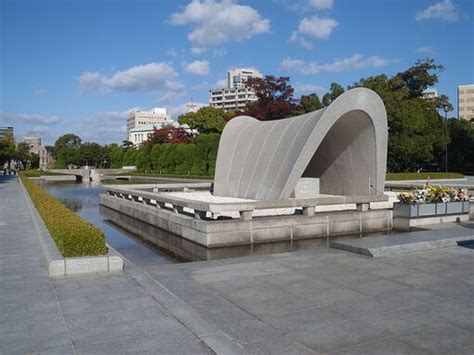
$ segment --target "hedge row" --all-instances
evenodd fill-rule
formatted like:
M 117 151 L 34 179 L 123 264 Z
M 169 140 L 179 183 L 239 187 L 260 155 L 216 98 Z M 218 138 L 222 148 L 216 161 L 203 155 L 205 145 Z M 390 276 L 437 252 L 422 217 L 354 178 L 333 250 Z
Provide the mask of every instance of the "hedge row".
M 20 177 L 34 204 L 37 209 L 56 244 L 61 254 L 65 257 L 73 257 L 102 255 L 106 253 L 105 237 L 101 230 L 79 217 L 59 201 L 46 192 L 20 172 Z
M 138 171 L 143 172 L 154 172 L 159 174 L 168 175 L 172 174 L 179 175 L 210 176 L 214 175 L 218 147 L 220 136 L 219 134 L 201 134 L 191 143 L 166 143 L 144 146 L 137 148 L 123 148 L 117 147 L 112 150 L 111 155 L 112 168 L 119 168 L 123 166 L 137 166 Z
M 53 176 L 58 175 L 66 175 L 64 174 L 47 172 L 47 171 L 36 170 L 32 169 L 33 170 L 26 170 L 21 172 L 21 174 L 27 177 L 37 177 L 49 175 Z
M 423 172 L 419 173 L 386 173 L 386 180 L 390 181 L 391 180 L 427 180 L 428 178 L 433 179 L 447 179 L 464 178 L 464 174 L 449 172 L 448 173 L 442 172 Z

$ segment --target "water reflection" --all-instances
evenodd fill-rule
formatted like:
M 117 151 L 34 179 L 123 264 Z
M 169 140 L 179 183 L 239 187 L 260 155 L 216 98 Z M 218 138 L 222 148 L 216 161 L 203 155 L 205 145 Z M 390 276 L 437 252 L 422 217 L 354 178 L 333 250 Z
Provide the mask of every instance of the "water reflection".
M 100 215 L 99 204 L 99 194 L 104 191 L 104 187 L 98 182 L 83 183 L 67 182 L 45 182 L 38 179 L 38 182 L 44 189 L 57 198 L 81 217 L 87 220 L 102 230 L 106 238 L 107 243 L 129 260 L 139 265 L 153 261 L 154 264 L 165 264 L 174 263 L 178 261 L 170 254 L 152 247 L 143 241 L 135 238 L 132 234 L 117 226 L 109 222 Z
M 327 247 L 327 238 L 320 238 L 267 243 L 229 247 L 215 248 L 209 249 L 143 222 L 106 207 L 99 205 L 99 195 L 106 189 L 98 182 L 83 183 L 67 182 L 39 182 L 40 185 L 50 193 L 63 202 L 76 213 L 102 230 L 106 237 L 108 244 L 135 264 L 141 265 L 218 259 L 241 256 L 289 252 L 304 249 L 318 249 Z M 135 181 L 121 181 L 131 184 L 144 183 L 151 183 L 143 180 Z

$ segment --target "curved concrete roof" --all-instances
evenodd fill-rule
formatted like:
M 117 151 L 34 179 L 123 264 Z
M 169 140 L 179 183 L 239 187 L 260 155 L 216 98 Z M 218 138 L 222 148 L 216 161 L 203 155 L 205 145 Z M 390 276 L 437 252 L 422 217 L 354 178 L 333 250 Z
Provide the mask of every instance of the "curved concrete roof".
M 214 195 L 269 200 L 288 199 L 301 177 L 313 177 L 320 178 L 320 193 L 325 194 L 348 195 L 354 196 L 373 195 L 382 192 L 384 187 L 387 153 L 387 137 L 388 133 L 385 107 L 379 96 L 374 92 L 365 88 L 356 88 L 346 92 L 340 96 L 329 106 L 323 109 L 291 118 L 272 121 L 260 121 L 248 116 L 240 116 L 233 119 L 226 125 L 220 140 L 216 166 Z

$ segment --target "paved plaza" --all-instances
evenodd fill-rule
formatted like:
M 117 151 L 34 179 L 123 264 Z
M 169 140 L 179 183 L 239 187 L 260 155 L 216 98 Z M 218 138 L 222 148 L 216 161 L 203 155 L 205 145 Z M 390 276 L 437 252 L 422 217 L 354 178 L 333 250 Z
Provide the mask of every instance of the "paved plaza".
M 50 279 L 17 178 L 0 176 L 0 353 L 91 354 L 115 353 L 222 354 L 313 354 L 317 353 L 362 354 L 474 354 L 474 250 L 467 246 L 458 246 L 431 251 L 373 259 L 333 249 L 324 249 L 192 263 L 157 265 L 149 258 L 133 264 L 126 260 L 124 272 Z M 474 228 L 474 224 L 466 224 L 463 228 Z

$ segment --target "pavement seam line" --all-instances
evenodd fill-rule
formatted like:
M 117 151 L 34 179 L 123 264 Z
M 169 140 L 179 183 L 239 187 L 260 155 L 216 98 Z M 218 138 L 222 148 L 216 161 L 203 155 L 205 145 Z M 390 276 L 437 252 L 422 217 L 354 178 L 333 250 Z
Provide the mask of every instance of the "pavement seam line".
M 143 291 L 151 297 L 159 304 L 168 311 L 171 317 L 172 317 L 181 324 L 198 339 L 200 339 L 213 353 L 217 353 L 209 342 L 204 340 L 203 337 L 207 337 L 221 333 L 227 340 L 232 346 L 236 346 L 241 348 L 240 344 L 232 341 L 232 337 L 218 328 L 220 327 L 215 327 L 217 330 L 217 332 L 211 333 L 205 336 L 198 334 L 190 328 L 169 309 L 169 306 L 159 301 L 155 296 L 151 294 L 144 288 L 140 282 L 133 277 L 133 275 L 129 274 L 124 267 L 124 274 L 131 279 L 131 281 L 138 285 Z M 154 278 L 145 270 L 132 262 L 116 250 L 116 253 L 122 257 L 124 261 L 133 266 L 137 271 L 142 273 L 146 278 L 161 289 L 168 293 L 174 298 L 188 307 L 196 313 L 204 322 L 209 323 L 210 328 L 214 328 L 214 324 L 209 322 L 200 315 L 194 308 L 189 305 L 176 295 L 164 285 L 160 282 Z

